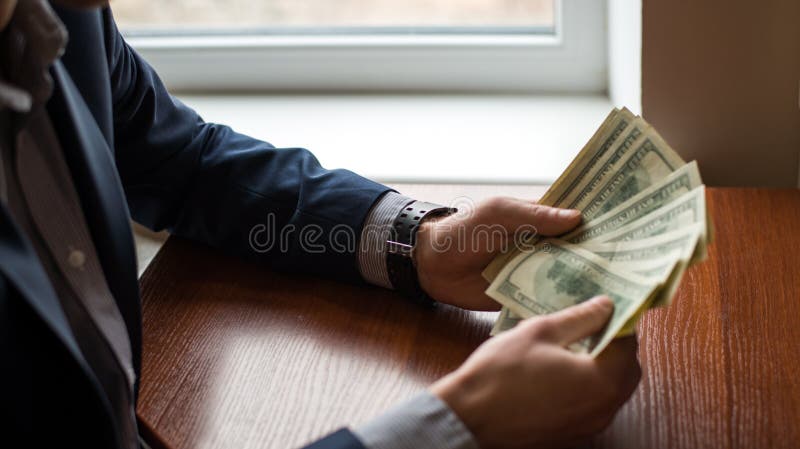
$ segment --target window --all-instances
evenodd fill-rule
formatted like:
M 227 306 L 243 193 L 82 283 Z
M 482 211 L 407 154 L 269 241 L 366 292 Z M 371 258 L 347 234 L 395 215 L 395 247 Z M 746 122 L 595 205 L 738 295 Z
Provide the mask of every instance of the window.
M 340 0 L 265 0 L 257 3 L 240 0 L 176 0 L 161 2 L 154 0 L 116 0 L 111 4 L 118 22 L 129 42 L 157 68 L 173 90 L 397 90 L 566 92 L 595 93 L 606 89 L 605 1 L 595 0 Z
M 321 30 L 337 32 L 352 32 L 361 28 L 369 32 L 392 33 L 416 32 L 421 29 L 436 33 L 466 30 L 481 32 L 481 27 L 516 27 L 524 31 L 552 32 L 554 25 L 554 0 L 342 0 L 335 2 L 328 0 L 270 0 L 258 2 L 235 0 L 223 0 L 199 2 L 191 0 L 176 0 L 166 3 L 154 0 L 115 0 L 114 8 L 121 25 L 130 29 L 172 31 L 179 29 L 201 31 L 209 29 L 230 30 L 249 28 L 256 32 L 292 32 L 317 33 Z

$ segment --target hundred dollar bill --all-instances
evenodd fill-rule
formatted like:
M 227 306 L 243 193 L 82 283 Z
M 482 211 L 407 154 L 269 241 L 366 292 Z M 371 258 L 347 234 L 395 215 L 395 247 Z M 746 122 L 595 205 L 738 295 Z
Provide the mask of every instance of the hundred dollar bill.
M 679 168 L 664 179 L 642 191 L 606 213 L 582 225 L 560 238 L 576 244 L 602 236 L 659 209 L 677 198 L 699 186 L 702 182 L 696 162 L 693 161 Z
M 697 223 L 702 223 L 700 241 L 706 241 L 707 228 L 705 194 L 705 186 L 702 185 L 675 199 L 658 210 L 625 225 L 615 230 L 590 240 L 601 242 L 611 242 L 637 240 L 662 234 L 687 227 Z M 697 245 L 700 250 L 705 251 L 705 245 Z M 696 259 L 699 254 L 695 254 Z
M 634 314 L 628 319 L 623 327 L 618 332 L 618 337 L 634 334 L 636 324 L 646 310 L 663 305 L 668 305 L 675 293 L 685 270 L 688 265 L 687 261 L 680 258 L 680 253 L 676 251 L 665 254 L 663 260 L 652 260 L 636 264 L 625 262 L 612 263 L 613 268 L 631 272 L 652 280 L 660 280 L 661 284 L 651 298 L 640 306 Z
M 582 249 L 587 250 L 607 260 L 615 267 L 662 283 L 649 305 L 645 303 L 620 331 L 620 335 L 631 333 L 634 325 L 643 311 L 648 308 L 669 305 L 679 285 L 680 281 L 702 233 L 702 223 L 697 223 L 685 228 L 641 240 L 613 242 L 586 242 L 580 245 Z M 504 307 L 494 324 L 491 335 L 495 335 L 515 327 L 523 318 Z
M 633 272 L 645 277 L 652 278 L 666 279 L 662 288 L 654 299 L 652 307 L 666 306 L 670 303 L 685 269 L 688 267 L 704 229 L 704 223 L 696 223 L 687 227 L 656 236 L 640 240 L 599 243 L 595 242 L 585 242 L 581 247 L 611 262 L 615 267 Z M 677 271 L 671 268 L 676 259 Z
M 651 270 L 653 265 L 648 262 L 663 260 L 665 254 L 677 252 L 683 258 L 690 259 L 698 239 L 703 231 L 703 223 L 695 223 L 688 226 L 662 234 L 638 240 L 609 242 L 589 241 L 579 245 L 583 249 L 589 251 L 615 264 L 626 264 L 632 271 Z
M 583 182 L 586 177 L 597 169 L 600 160 L 604 160 L 606 155 L 623 132 L 626 132 L 626 136 L 641 134 L 642 120 L 637 118 L 626 108 L 619 110 L 615 108 L 608 116 L 602 124 L 562 174 L 538 201 L 539 204 L 555 206 L 565 201 L 567 195 Z M 511 250 L 497 256 L 482 273 L 486 280 L 491 281 L 507 262 L 516 255 L 516 251 Z M 637 126 L 630 126 L 633 121 L 637 121 Z
M 649 279 L 653 279 L 665 284 L 655 294 L 652 303 L 643 304 L 637 312 L 620 331 L 619 335 L 627 335 L 631 333 L 640 313 L 649 308 L 668 304 L 680 282 L 671 282 L 671 271 L 677 266 L 676 261 L 680 261 L 681 251 L 671 251 L 664 254 L 661 259 L 646 260 L 634 262 L 612 262 L 613 267 L 636 274 Z M 491 330 L 490 335 L 493 336 L 511 329 L 520 323 L 524 318 L 514 313 L 508 307 L 503 307 Z M 679 280 L 684 268 L 676 270 L 674 276 Z
M 628 335 L 634 332 L 635 325 L 644 311 L 650 308 L 665 306 L 670 304 L 680 284 L 682 277 L 689 265 L 704 229 L 704 223 L 696 223 L 691 226 L 640 240 L 599 243 L 590 241 L 582 243 L 581 248 L 588 250 L 609 261 L 616 268 L 632 272 L 644 277 L 662 282 L 651 301 L 641 306 L 619 331 L 619 335 Z
M 649 301 L 641 305 L 639 309 L 630 317 L 623 327 L 619 330 L 618 335 L 622 336 L 634 333 L 636 324 L 647 309 L 669 305 L 676 292 L 685 271 L 689 265 L 689 261 L 681 257 L 681 253 L 677 252 L 670 252 L 660 261 L 649 261 L 640 265 L 637 270 L 632 271 L 644 277 L 652 279 L 661 279 L 662 284 Z M 629 262 L 612 263 L 613 267 L 623 270 L 630 267 Z M 650 269 L 640 266 L 643 265 L 650 265 Z M 695 234 L 695 238 L 699 238 L 699 234 Z
M 665 178 L 686 163 L 661 138 L 654 129 L 648 128 L 640 136 L 626 147 L 627 142 L 623 141 L 618 144 L 618 149 L 611 153 L 605 164 L 585 184 L 568 196 L 567 202 L 557 206 L 581 210 L 583 218 L 588 221 L 611 210 L 637 194 Z
M 599 159 L 591 170 L 580 172 L 580 179 L 571 185 L 572 189 L 553 201 L 548 198 L 543 204 L 581 210 L 584 220 L 588 221 L 609 211 L 667 176 L 685 163 L 657 133 L 640 118 L 636 118 L 625 130 L 613 144 L 611 149 Z M 496 257 L 484 270 L 483 276 L 490 281 L 514 256 L 520 252 L 519 247 L 531 247 L 539 237 L 534 236 L 507 252 Z
M 540 200 L 539 204 L 582 209 L 585 221 L 602 212 L 611 210 L 651 182 L 655 182 L 676 168 L 684 165 L 684 161 L 645 122 L 625 109 L 619 113 L 613 112 L 566 170 Z M 482 275 L 491 282 L 497 274 L 520 250 L 515 248 L 498 256 L 487 266 Z M 499 329 L 515 325 L 514 319 L 504 323 L 510 315 L 501 313 L 494 328 Z M 530 247 L 539 239 L 535 236 L 518 247 Z M 593 192 L 597 186 L 601 186 L 598 192 Z
M 511 329 L 524 319 L 522 317 L 510 311 L 510 309 L 503 307 L 491 330 L 490 335 L 493 336 Z
M 539 201 L 540 204 L 553 205 L 563 202 L 567 194 L 573 190 L 582 180 L 586 176 L 598 166 L 598 162 L 602 160 L 617 139 L 629 126 L 637 118 L 626 108 L 619 110 L 615 108 L 606 119 L 565 170 L 542 197 Z
M 581 245 L 582 249 L 588 250 L 609 261 L 614 268 L 636 274 L 663 284 L 657 290 L 649 302 L 641 305 L 637 311 L 618 332 L 620 336 L 632 334 L 636 323 L 644 311 L 650 308 L 669 305 L 676 292 L 701 233 L 701 224 L 695 226 L 642 240 L 604 243 L 591 242 Z M 495 335 L 515 327 L 523 318 L 504 307 L 494 324 L 490 335 Z
M 647 260 L 640 262 L 612 262 L 612 266 L 616 268 L 634 273 L 647 278 L 661 279 L 664 283 L 669 276 L 674 260 L 680 257 L 679 251 L 671 251 L 664 254 L 662 258 L 657 260 Z
M 548 314 L 582 302 L 598 294 L 606 294 L 613 300 L 615 307 L 612 317 L 602 333 L 579 343 L 580 347 L 594 356 L 602 351 L 631 317 L 652 297 L 660 283 L 613 267 L 608 261 L 580 248 L 557 239 L 549 239 L 538 243 L 533 251 L 518 254 L 499 274 L 485 293 L 507 307 L 511 312 L 525 318 L 537 315 Z

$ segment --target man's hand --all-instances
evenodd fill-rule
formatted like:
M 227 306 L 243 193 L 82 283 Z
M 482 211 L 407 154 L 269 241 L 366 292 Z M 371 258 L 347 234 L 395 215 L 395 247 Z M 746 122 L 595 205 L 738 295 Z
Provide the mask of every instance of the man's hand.
M 613 342 L 596 359 L 570 352 L 566 346 L 601 330 L 613 312 L 613 304 L 607 297 L 598 297 L 576 306 L 548 315 L 523 321 L 515 328 L 487 341 L 457 370 L 433 385 L 431 391 L 451 407 L 473 434 L 482 448 L 559 447 L 573 445 L 602 430 L 611 422 L 617 410 L 630 396 L 637 386 L 640 376 L 640 370 L 636 356 L 636 337 L 628 337 Z
M 489 285 L 480 274 L 491 260 L 503 249 L 509 248 L 524 233 L 551 236 L 563 234 L 580 223 L 580 211 L 553 208 L 536 204 L 532 202 L 509 198 L 494 198 L 482 203 L 473 210 L 461 211 L 454 215 L 437 220 L 428 220 L 422 223 L 418 232 L 415 256 L 419 281 L 425 292 L 437 301 L 473 310 L 497 310 L 500 305 L 483 293 Z

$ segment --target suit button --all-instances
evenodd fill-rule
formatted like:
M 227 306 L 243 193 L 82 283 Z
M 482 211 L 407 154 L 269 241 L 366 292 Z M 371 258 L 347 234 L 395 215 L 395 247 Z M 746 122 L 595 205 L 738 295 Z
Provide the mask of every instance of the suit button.
M 81 268 L 85 263 L 86 258 L 85 253 L 79 250 L 71 250 L 68 257 L 68 264 L 74 268 Z

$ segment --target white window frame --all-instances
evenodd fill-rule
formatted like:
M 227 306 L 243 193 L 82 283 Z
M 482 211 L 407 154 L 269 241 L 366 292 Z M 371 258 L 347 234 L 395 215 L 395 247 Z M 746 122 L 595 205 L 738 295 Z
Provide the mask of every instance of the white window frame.
M 170 89 L 177 91 L 434 91 L 457 92 L 515 92 L 593 94 L 607 92 L 607 67 L 606 0 L 556 0 L 555 35 L 339 35 L 129 36 L 126 40 L 155 67 Z

